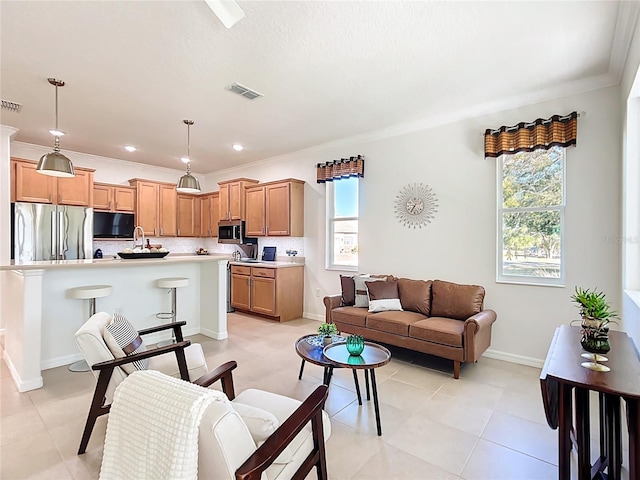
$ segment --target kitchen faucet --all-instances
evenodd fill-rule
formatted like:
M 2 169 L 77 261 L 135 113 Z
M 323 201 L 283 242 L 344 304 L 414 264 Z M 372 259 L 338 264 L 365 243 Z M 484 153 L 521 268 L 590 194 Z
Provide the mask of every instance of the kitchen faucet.
M 142 235 L 142 243 L 141 248 L 145 248 L 145 236 L 143 228 L 141 226 L 137 226 L 134 228 L 133 237 L 133 247 L 135 250 L 136 246 L 136 239 L 137 241 L 136 233 L 139 228 Z

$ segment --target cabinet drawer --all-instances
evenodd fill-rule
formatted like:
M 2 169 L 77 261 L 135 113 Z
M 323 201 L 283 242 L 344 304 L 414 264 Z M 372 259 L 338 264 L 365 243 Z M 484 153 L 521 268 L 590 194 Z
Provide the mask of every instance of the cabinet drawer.
M 251 267 L 235 265 L 231 265 L 231 272 L 232 274 L 245 275 L 251 275 Z
M 257 267 L 252 267 L 252 276 L 257 277 L 271 278 L 275 278 L 275 269 L 271 268 Z

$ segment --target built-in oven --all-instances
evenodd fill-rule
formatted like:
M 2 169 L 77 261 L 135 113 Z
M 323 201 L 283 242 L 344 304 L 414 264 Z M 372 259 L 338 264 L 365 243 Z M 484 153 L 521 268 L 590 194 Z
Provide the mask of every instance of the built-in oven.
M 243 243 L 245 222 L 241 220 L 221 220 L 218 225 L 218 243 L 231 244 L 239 244 Z

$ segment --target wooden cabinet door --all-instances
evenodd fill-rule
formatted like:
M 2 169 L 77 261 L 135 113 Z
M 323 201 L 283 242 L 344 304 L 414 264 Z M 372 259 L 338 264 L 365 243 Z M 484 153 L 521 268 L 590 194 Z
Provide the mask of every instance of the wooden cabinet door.
M 246 189 L 245 194 L 246 208 L 245 221 L 246 219 L 245 230 L 246 236 L 250 237 L 265 236 L 266 232 L 265 223 L 265 187 L 253 187 Z
M 266 198 L 267 224 L 266 230 L 268 235 L 273 236 L 290 236 L 290 183 L 283 184 L 271 185 L 267 186 Z
M 214 193 L 211 198 L 211 237 L 218 237 L 218 225 L 220 217 L 220 197 L 219 193 Z
M 60 205 L 87 206 L 91 206 L 93 202 L 93 172 L 81 170 L 75 167 L 75 177 L 67 178 L 57 178 L 57 203 Z
M 196 222 L 195 215 L 195 205 L 196 197 L 188 194 L 177 194 L 177 235 L 181 237 L 195 237 L 195 226 Z
M 251 290 L 250 286 L 251 278 L 249 275 L 232 274 L 231 283 L 231 305 L 234 307 L 247 310 L 250 310 L 251 306 Z
M 230 220 L 229 192 L 229 184 L 221 184 L 219 192 L 219 210 L 220 214 L 219 219 L 222 220 Z
M 243 185 L 242 182 L 235 182 L 229 184 L 229 205 L 230 219 L 235 220 L 242 219 L 243 215 L 244 197 Z
M 200 232 L 200 237 L 212 237 L 212 224 L 211 226 L 212 218 L 211 212 L 212 204 L 212 195 L 205 195 L 200 198 L 201 221 Z
M 163 236 L 177 236 L 177 194 L 175 185 L 168 185 L 160 184 L 159 187 L 159 231 L 158 235 Z
M 35 172 L 37 164 L 24 162 L 14 162 L 15 176 L 15 200 L 19 202 L 54 203 L 54 193 L 56 182 L 56 178 Z
M 264 278 L 252 276 L 251 281 L 251 308 L 253 312 L 271 315 L 276 315 L 277 311 L 276 298 L 276 280 L 273 278 Z
M 135 212 L 135 205 L 136 191 L 134 188 L 121 186 L 114 186 L 113 189 L 114 204 L 113 207 L 115 211 L 122 212 Z M 95 189 L 94 194 L 95 196 Z M 95 204 L 95 197 L 94 202 Z
M 104 210 L 108 211 L 113 209 L 112 204 L 113 187 L 108 185 L 94 184 L 93 191 L 94 189 L 93 198 L 93 206 L 94 210 Z
M 158 184 L 150 182 L 136 182 L 137 192 L 137 196 L 136 224 L 143 228 L 145 235 L 150 236 L 158 235 L 157 229 L 158 221 Z

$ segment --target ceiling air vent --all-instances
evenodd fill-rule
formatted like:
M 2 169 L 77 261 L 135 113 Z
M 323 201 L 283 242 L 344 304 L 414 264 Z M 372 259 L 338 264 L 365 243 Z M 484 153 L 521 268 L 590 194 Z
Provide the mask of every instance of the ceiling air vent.
M 1 108 L 4 110 L 8 110 L 19 113 L 21 106 L 23 105 L 16 102 L 14 102 L 2 99 L 1 102 Z
M 262 94 L 243 85 L 238 83 L 236 83 L 226 88 L 235 93 L 251 100 L 263 96 Z

